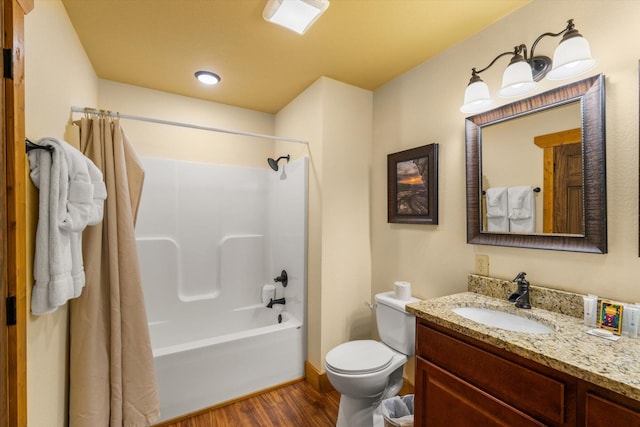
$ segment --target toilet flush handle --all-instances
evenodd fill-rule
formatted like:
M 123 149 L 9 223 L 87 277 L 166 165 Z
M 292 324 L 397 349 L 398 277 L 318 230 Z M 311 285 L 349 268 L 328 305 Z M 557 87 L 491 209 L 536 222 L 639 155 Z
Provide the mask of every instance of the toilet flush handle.
M 363 300 L 363 304 L 371 310 L 374 310 L 377 306 L 377 304 L 376 303 L 372 304 L 369 302 L 365 300 L 364 302 Z

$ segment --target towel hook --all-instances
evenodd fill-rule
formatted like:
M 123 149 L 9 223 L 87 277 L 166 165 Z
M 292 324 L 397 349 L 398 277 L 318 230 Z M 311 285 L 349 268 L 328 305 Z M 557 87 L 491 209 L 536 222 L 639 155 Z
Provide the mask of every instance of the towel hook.
M 41 149 L 46 151 L 50 153 L 53 152 L 54 148 L 53 146 L 45 146 L 36 144 L 29 140 L 29 138 L 25 138 L 25 147 L 26 153 L 28 153 L 33 150 Z

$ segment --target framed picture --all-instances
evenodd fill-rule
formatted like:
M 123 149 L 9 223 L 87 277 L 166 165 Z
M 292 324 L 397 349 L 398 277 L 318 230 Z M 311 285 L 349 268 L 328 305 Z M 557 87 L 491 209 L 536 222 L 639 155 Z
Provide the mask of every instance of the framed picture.
M 388 223 L 438 224 L 438 144 L 431 144 L 388 155 L 387 173 L 388 177 Z
M 621 334 L 623 307 L 622 305 L 607 301 L 602 301 L 599 318 L 599 327 L 610 331 L 617 335 Z

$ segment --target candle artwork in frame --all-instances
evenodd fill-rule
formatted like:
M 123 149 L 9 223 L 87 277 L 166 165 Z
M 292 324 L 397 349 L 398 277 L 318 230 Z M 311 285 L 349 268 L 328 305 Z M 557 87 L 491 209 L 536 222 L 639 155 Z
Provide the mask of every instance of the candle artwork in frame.
M 438 225 L 438 144 L 431 144 L 388 155 L 387 169 L 388 181 L 388 223 L 429 224 Z
M 623 309 L 622 305 L 607 301 L 602 301 L 599 316 L 599 327 L 602 329 L 608 330 L 617 335 L 621 335 Z

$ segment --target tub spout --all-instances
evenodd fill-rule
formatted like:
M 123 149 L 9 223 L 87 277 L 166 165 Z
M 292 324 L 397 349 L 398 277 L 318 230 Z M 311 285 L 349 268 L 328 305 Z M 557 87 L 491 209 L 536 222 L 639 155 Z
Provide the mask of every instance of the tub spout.
M 284 297 L 283 298 L 277 299 L 270 299 L 270 301 L 267 305 L 266 307 L 269 308 L 273 308 L 273 305 L 276 304 L 282 304 L 282 305 L 286 304 L 286 301 Z

